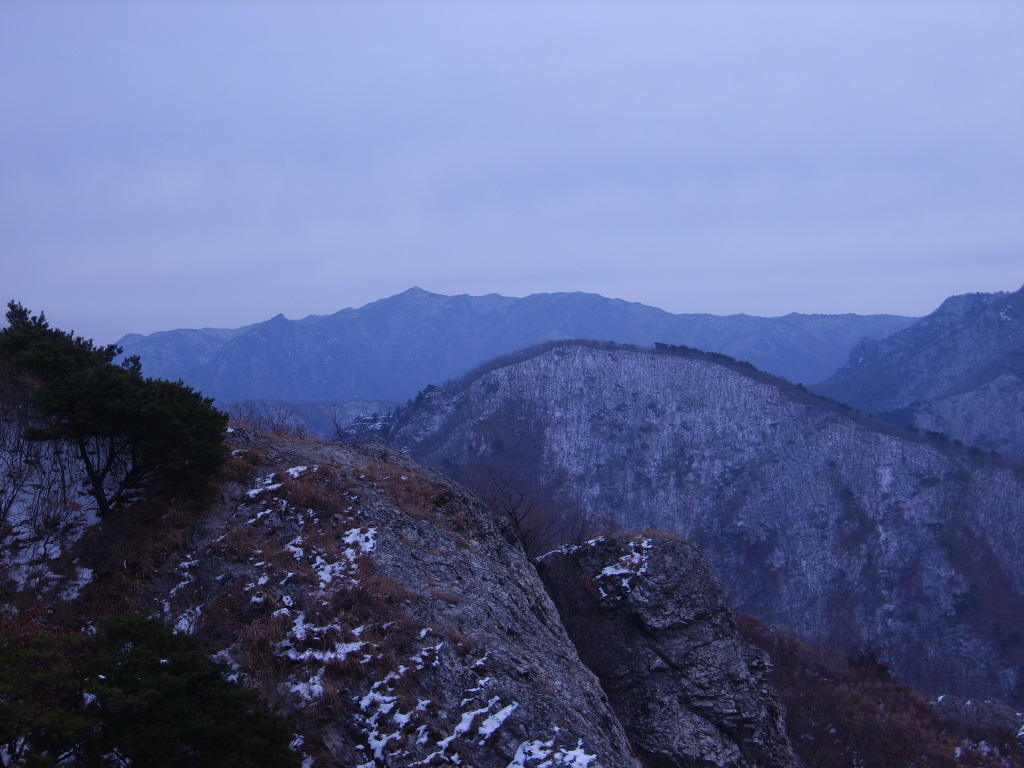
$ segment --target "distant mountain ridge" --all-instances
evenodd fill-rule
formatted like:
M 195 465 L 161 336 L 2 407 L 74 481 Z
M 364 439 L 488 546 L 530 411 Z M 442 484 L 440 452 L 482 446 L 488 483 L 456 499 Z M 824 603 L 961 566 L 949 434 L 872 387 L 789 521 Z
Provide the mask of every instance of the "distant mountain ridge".
M 140 355 L 147 376 L 181 380 L 223 403 L 247 399 L 267 399 L 292 402 L 343 402 L 356 399 L 402 402 L 430 383 L 439 384 L 497 356 L 545 341 L 580 338 L 649 345 L 658 342 L 685 345 L 727 354 L 794 381 L 810 383 L 825 378 L 843 364 L 851 347 L 863 338 L 879 339 L 908 326 L 915 319 L 889 315 L 788 315 L 771 319 L 744 315 L 672 314 L 650 306 L 584 293 L 535 294 L 521 299 L 501 296 L 444 296 L 413 288 L 395 296 L 329 315 L 288 321 L 283 315 L 239 329 L 174 330 L 144 336 L 128 335 L 119 342 L 127 354 Z
M 387 422 L 381 436 L 415 458 L 471 483 L 495 468 L 512 476 L 546 509 L 627 530 L 656 529 L 678 534 L 699 544 L 733 594 L 739 609 L 774 626 L 787 627 L 815 643 L 876 650 L 902 678 L 931 691 L 1024 699 L 1024 620 L 1024 475 L 1008 462 L 888 425 L 747 366 L 693 350 L 649 351 L 612 345 L 561 343 L 536 349 L 453 384 L 424 392 Z
M 866 340 L 855 346 L 846 365 L 827 380 L 811 388 L 815 391 L 892 420 L 943 433 L 971 445 L 999 452 L 1018 460 L 1024 459 L 1024 288 L 1012 293 L 976 293 L 950 297 L 935 312 L 904 329 L 882 340 Z

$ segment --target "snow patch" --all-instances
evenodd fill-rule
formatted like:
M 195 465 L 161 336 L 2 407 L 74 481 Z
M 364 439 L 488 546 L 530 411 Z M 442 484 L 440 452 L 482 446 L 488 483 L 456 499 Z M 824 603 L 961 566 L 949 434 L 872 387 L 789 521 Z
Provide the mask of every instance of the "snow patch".
M 513 759 L 507 768 L 549 768 L 556 765 L 567 766 L 571 768 L 584 768 L 597 759 L 596 755 L 589 754 L 584 751 L 582 740 L 578 740 L 576 748 L 569 750 L 555 746 L 558 729 L 556 729 L 556 737 L 546 742 L 537 740 L 521 743 L 517 750 Z
M 201 606 L 196 606 L 187 609 L 180 615 L 173 628 L 173 632 L 177 634 L 194 634 L 201 614 Z
M 478 729 L 478 734 L 485 739 L 494 733 L 504 722 L 519 706 L 519 702 L 513 702 L 485 719 Z
M 652 546 L 650 538 L 643 537 L 630 541 L 631 551 L 618 559 L 615 563 L 604 568 L 597 577 L 600 592 L 602 597 L 607 598 L 618 599 L 631 591 L 635 577 L 646 572 L 648 559 L 648 551 Z M 613 594 L 608 590 L 615 590 L 616 586 L 623 591 L 619 594 Z
M 314 702 L 322 696 L 324 691 L 323 678 L 325 668 L 321 667 L 319 670 L 306 680 L 300 680 L 292 681 L 290 685 L 290 691 L 298 696 L 302 703 L 300 706 Z

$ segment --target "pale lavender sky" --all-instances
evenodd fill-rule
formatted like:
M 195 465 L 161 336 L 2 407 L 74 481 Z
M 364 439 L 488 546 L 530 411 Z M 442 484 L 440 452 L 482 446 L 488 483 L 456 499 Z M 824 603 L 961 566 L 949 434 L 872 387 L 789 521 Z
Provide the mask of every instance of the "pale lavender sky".
M 791 311 L 926 314 L 948 294 L 1018 289 L 1024 281 L 1024 4 L 1015 2 L 730 2 L 494 2 L 97 2 L 3 0 L 0 13 L 0 296 L 46 312 L 55 324 L 107 343 L 126 333 L 201 326 L 235 327 L 283 313 L 294 318 L 363 304 L 415 286 L 441 293 L 590 291 L 682 312 L 784 314 Z

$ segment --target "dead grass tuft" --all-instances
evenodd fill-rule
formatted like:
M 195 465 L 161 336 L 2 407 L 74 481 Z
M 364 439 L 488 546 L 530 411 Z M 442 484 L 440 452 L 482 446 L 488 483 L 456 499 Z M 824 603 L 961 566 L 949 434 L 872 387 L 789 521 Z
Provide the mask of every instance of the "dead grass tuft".
M 265 460 L 264 452 L 258 447 L 254 446 L 249 448 L 232 451 L 228 458 L 219 470 L 219 478 L 226 482 L 233 482 L 243 485 L 249 486 L 254 483 Z
M 241 628 L 238 637 L 238 644 L 243 656 L 242 661 L 249 675 L 259 679 L 273 679 L 281 663 L 277 653 L 277 646 L 285 637 L 290 620 L 287 615 L 280 614 L 257 618 Z
M 318 471 L 307 470 L 295 478 L 288 476 L 283 481 L 279 492 L 295 507 L 302 510 L 311 509 L 317 512 L 333 516 L 346 514 L 350 507 L 350 502 L 344 494 L 346 489 L 342 482 L 332 473 L 322 468 Z
M 661 530 L 647 529 L 640 532 L 640 536 L 652 539 L 658 539 L 672 541 L 687 544 L 691 543 L 688 540 L 674 533 Z M 623 534 L 616 534 L 616 537 L 630 537 Z
M 266 534 L 251 525 L 242 524 L 230 529 L 221 537 L 210 544 L 208 550 L 211 554 L 239 562 L 247 562 L 249 558 L 266 544 L 267 539 Z
M 446 491 L 422 473 L 404 468 L 389 462 L 378 461 L 370 463 L 359 468 L 356 475 L 363 475 L 363 481 L 371 483 L 380 491 L 390 496 L 403 511 L 412 517 L 421 519 L 435 516 L 437 508 L 446 496 Z
M 457 595 L 447 592 L 439 590 L 433 590 L 430 594 L 432 599 L 445 602 L 449 604 L 457 604 L 461 601 Z
M 446 627 L 442 632 L 444 636 L 448 638 L 454 648 L 458 651 L 460 655 L 466 655 L 472 653 L 476 645 L 475 639 L 454 627 Z

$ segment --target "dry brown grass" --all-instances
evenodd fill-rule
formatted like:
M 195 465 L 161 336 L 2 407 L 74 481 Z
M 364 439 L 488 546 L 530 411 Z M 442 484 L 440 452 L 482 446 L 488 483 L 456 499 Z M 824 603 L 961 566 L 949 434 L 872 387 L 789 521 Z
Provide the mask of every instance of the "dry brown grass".
M 462 655 L 472 653 L 476 645 L 475 639 L 465 634 L 456 628 L 452 627 L 447 627 L 442 630 L 442 635 L 447 638 L 455 649 Z
M 394 608 L 421 597 L 407 588 L 402 583 L 388 577 L 374 574 L 361 578 L 359 583 L 353 591 L 359 593 L 359 599 L 366 609 L 369 618 L 376 616 L 388 616 L 395 612 Z
M 277 646 L 284 638 L 291 620 L 287 615 L 281 614 L 261 617 L 241 627 L 238 637 L 239 647 L 243 655 L 243 664 L 250 675 L 254 675 L 259 679 L 269 679 L 275 677 L 280 667 L 280 660 L 277 653 Z
M 646 529 L 640 532 L 640 536 L 652 539 L 658 539 L 672 541 L 680 543 L 689 544 L 688 540 L 674 533 L 661 530 L 650 529 Z M 614 534 L 618 538 L 630 538 L 632 535 L 624 534 Z
M 220 538 L 212 542 L 208 547 L 208 553 L 230 560 L 241 562 L 247 562 L 249 558 L 262 549 L 267 544 L 267 537 L 265 533 L 252 525 L 240 524 L 230 529 Z
M 432 599 L 448 603 L 449 604 L 457 604 L 460 602 L 460 598 L 456 595 L 449 592 L 438 590 L 433 590 L 430 594 Z
M 363 481 L 373 484 L 378 490 L 391 497 L 402 510 L 411 517 L 422 519 L 433 517 L 446 494 L 445 490 L 421 473 L 401 467 L 390 462 L 376 461 L 359 467 L 356 474 L 363 476 Z
M 900 768 L 913 765 L 934 768 L 1019 768 L 1024 765 L 1024 748 L 1009 733 L 998 747 L 1002 755 L 968 749 L 958 758 L 953 757 L 962 739 L 939 722 L 924 696 L 894 679 L 886 666 L 869 653 L 851 658 L 805 645 L 795 638 L 771 629 L 748 617 L 738 616 L 737 627 L 744 640 L 768 652 L 772 660 L 770 676 L 787 710 L 786 724 L 795 750 L 809 768 L 834 768 L 838 766 L 867 765 L 877 768 Z
M 261 448 L 254 446 L 243 449 L 239 449 L 232 451 L 227 459 L 220 469 L 219 474 L 219 479 L 226 482 L 233 482 L 243 485 L 250 485 L 254 483 L 265 460 L 265 456 Z
M 350 500 L 343 495 L 347 490 L 343 482 L 336 473 L 322 467 L 317 471 L 307 470 L 294 478 L 286 476 L 278 493 L 289 501 L 296 509 L 303 510 L 311 509 L 329 515 L 346 515 L 351 504 Z

